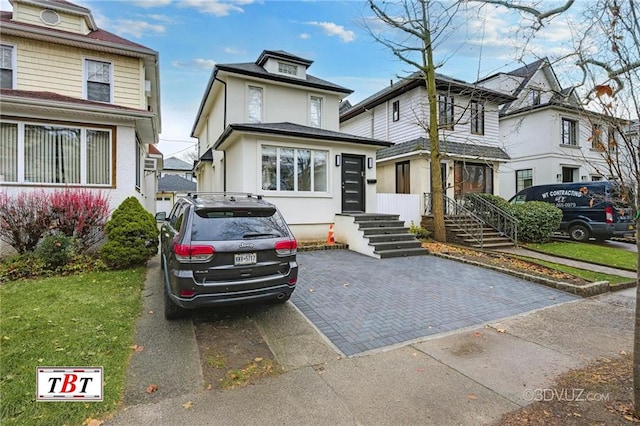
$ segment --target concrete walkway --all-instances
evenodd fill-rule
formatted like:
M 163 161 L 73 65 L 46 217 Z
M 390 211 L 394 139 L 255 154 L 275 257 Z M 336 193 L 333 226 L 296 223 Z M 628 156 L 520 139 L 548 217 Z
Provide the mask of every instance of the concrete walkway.
M 402 347 L 384 348 L 356 358 L 343 358 L 292 303 L 261 310 L 252 316 L 278 360 L 287 370 L 284 374 L 241 389 L 222 391 L 206 391 L 201 380 L 194 333 L 190 321 L 169 324 L 161 318 L 161 284 L 158 265 L 150 264 L 145 293 L 145 309 L 139 322 L 136 340 L 146 350 L 133 353 L 124 407 L 104 425 L 262 425 L 266 424 L 325 425 L 387 425 L 410 424 L 434 425 L 451 424 L 472 425 L 495 424 L 503 414 L 529 404 L 533 390 L 553 387 L 553 378 L 568 369 L 583 366 L 601 357 L 613 357 L 632 352 L 635 289 L 564 303 L 499 320 L 488 324 L 435 335 Z M 160 391 L 138 398 L 147 383 L 157 383 Z

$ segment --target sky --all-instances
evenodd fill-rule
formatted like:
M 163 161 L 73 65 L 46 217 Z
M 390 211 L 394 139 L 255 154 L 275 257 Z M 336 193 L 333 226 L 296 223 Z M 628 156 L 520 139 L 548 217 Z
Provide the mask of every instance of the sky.
M 209 78 L 216 63 L 254 62 L 263 50 L 283 50 L 313 61 L 308 73 L 355 91 L 346 98 L 354 104 L 413 71 L 409 65 L 396 59 L 387 48 L 375 42 L 367 27 L 377 34 L 387 35 L 380 23 L 372 19 L 372 14 L 363 0 L 331 1 L 230 0 L 69 0 L 91 10 L 99 27 L 159 52 L 160 65 L 162 130 L 158 147 L 165 157 L 182 156 L 196 145 L 197 140 L 190 137 L 193 124 Z M 566 51 L 571 35 L 571 26 L 563 19 L 553 19 L 527 48 L 529 53 L 521 58 L 528 22 L 522 22 L 519 16 L 491 6 L 481 8 L 465 6 L 464 18 L 453 23 L 447 37 L 436 40 L 436 60 L 442 65 L 437 72 L 469 82 L 502 71 L 512 70 L 543 56 L 560 55 Z M 8 0 L 0 0 L 0 10 L 12 10 Z M 548 5 L 558 4 L 553 0 L 545 0 Z

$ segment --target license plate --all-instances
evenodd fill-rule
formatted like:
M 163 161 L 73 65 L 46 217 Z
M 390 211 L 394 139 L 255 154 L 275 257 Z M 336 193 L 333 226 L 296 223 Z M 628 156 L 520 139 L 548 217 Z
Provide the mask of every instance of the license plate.
M 255 253 L 242 253 L 238 254 L 234 254 L 234 265 L 238 266 L 239 265 L 249 265 L 257 263 L 257 254 Z

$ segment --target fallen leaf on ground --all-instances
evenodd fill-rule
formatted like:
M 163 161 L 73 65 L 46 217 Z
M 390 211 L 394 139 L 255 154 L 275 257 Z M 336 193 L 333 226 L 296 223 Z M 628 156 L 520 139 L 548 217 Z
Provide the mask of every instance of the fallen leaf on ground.
M 103 422 L 102 420 L 94 419 L 90 417 L 83 422 L 83 425 L 90 426 L 100 426 L 104 423 Z
M 131 347 L 135 352 L 139 352 L 143 351 L 144 347 L 145 346 L 135 344 Z
M 478 397 L 474 394 L 468 394 L 467 397 L 469 400 L 476 400 L 477 398 Z
M 146 391 L 146 393 L 150 394 L 157 391 L 158 390 L 158 386 L 154 384 L 150 384 L 152 385 L 147 386 Z
M 474 336 L 477 337 L 481 337 L 482 335 L 482 333 L 478 331 L 476 331 L 475 333 L 474 331 Z
M 416 371 L 421 373 L 425 372 L 425 369 L 421 367 L 417 367 L 416 370 Z
M 189 409 L 193 407 L 194 405 L 192 401 L 187 401 L 186 403 L 182 404 L 183 408 L 185 409 Z
M 151 310 L 147 312 L 149 313 L 147 314 L 153 315 L 154 313 L 155 312 Z
M 263 358 L 261 357 L 257 357 L 253 360 L 256 362 L 260 362 L 263 361 Z
M 507 331 L 503 328 L 497 328 L 497 332 L 500 333 L 504 333 Z
M 209 384 L 206 389 L 207 391 L 208 389 L 208 391 L 212 389 L 212 385 L 210 384 Z

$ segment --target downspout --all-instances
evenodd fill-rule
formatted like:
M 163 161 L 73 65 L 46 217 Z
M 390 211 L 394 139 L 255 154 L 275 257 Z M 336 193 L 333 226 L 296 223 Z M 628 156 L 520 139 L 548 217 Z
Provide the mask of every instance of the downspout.
M 224 88 L 224 99 L 223 120 L 223 133 L 226 129 L 227 123 L 227 83 L 216 76 L 213 80 L 218 81 L 223 84 Z M 223 152 L 223 166 L 224 170 L 223 171 L 223 191 L 226 192 L 227 190 L 227 174 L 226 157 L 224 149 Z

